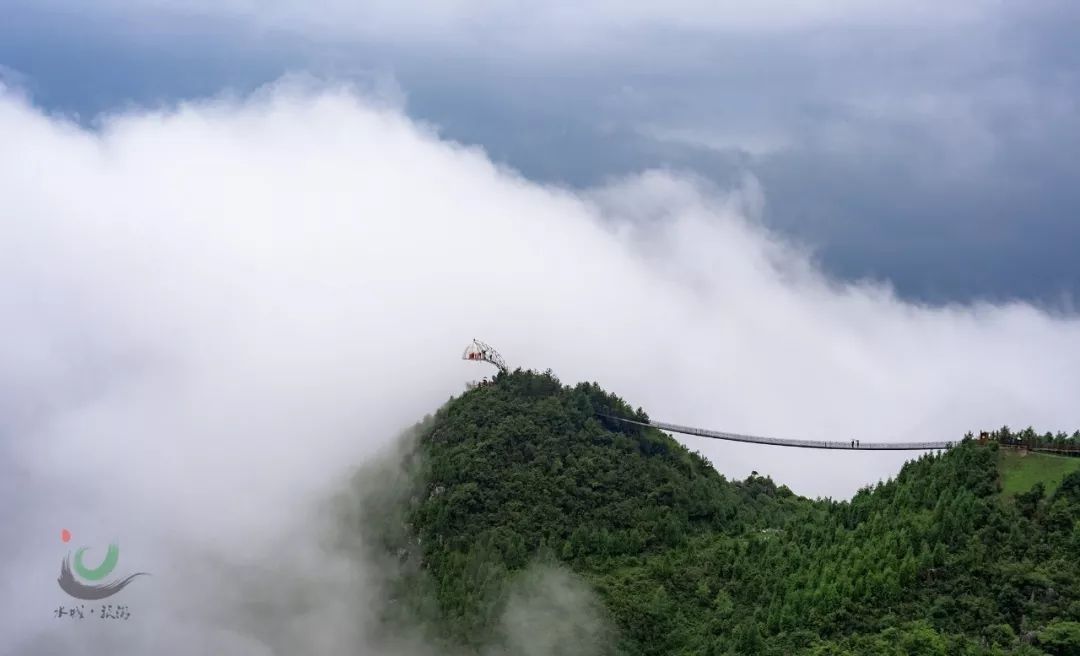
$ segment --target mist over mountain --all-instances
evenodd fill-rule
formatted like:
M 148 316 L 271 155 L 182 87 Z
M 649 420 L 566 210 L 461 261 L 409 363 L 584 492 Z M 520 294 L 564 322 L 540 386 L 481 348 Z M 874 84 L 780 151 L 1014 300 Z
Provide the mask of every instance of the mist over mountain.
M 412 4 L 395 0 L 0 0 L 0 656 L 498 656 L 947 654 L 951 656 L 1078 655 L 1077 433 L 1035 434 L 1077 428 L 1080 391 L 1080 157 L 1080 4 L 1072 0 L 877 0 L 664 0 L 660 2 L 469 0 Z M 780 448 L 792 442 L 947 444 L 947 453 Z M 457 355 L 476 336 L 500 348 L 494 384 L 469 385 L 479 364 Z M 779 437 L 769 446 L 707 437 L 721 432 Z M 710 428 L 667 436 L 652 428 Z
M 1073 425 L 1080 374 L 1080 323 L 1022 303 L 928 307 L 903 301 L 887 287 L 829 279 L 800 246 L 768 230 L 758 219 L 764 193 L 751 177 L 730 190 L 670 171 L 653 171 L 582 191 L 538 183 L 494 163 L 484 151 L 451 142 L 389 101 L 350 87 L 292 78 L 240 98 L 227 95 L 153 109 L 133 108 L 106 116 L 92 129 L 41 107 L 11 88 L 0 94 L 0 191 L 9 220 L 0 222 L 0 306 L 6 326 L 0 345 L 0 477 L 8 503 L 0 505 L 3 595 L 14 602 L 0 616 L 0 631 L 15 654 L 248 654 L 439 653 L 438 640 L 459 646 L 470 625 L 483 649 L 558 649 L 600 629 L 625 634 L 626 616 L 604 587 L 558 543 L 545 560 L 524 546 L 526 564 L 491 613 L 447 595 L 421 607 L 416 626 L 385 636 L 385 588 L 396 584 L 397 549 L 334 549 L 343 522 L 325 506 L 359 465 L 373 465 L 401 430 L 460 391 L 472 365 L 456 358 L 464 341 L 476 333 L 498 345 L 516 367 L 553 368 L 567 381 L 601 380 L 660 419 L 729 430 L 813 439 L 857 435 L 865 440 L 954 438 L 979 427 L 1032 424 L 1054 428 Z M 717 471 L 685 479 L 642 464 L 633 475 L 666 495 L 644 504 L 645 486 L 610 474 L 636 496 L 625 501 L 640 536 L 618 523 L 607 527 L 644 549 L 665 535 L 712 535 L 710 513 L 729 513 L 747 503 L 716 477 L 743 480 L 754 470 L 802 495 L 849 499 L 860 487 L 897 474 L 906 456 L 886 453 L 795 453 L 687 438 L 683 442 L 706 456 Z M 61 622 L 52 613 L 67 601 L 56 580 L 63 557 L 76 544 L 99 549 L 115 538 L 122 544 L 121 570 L 150 572 L 121 593 L 133 617 L 120 625 Z M 571 622 L 542 641 L 526 629 L 533 616 Z M 457 628 L 424 619 L 444 606 L 461 618 Z M 572 489 L 590 490 L 594 481 L 583 474 Z M 615 499 L 607 492 L 587 493 L 597 504 Z M 356 528 L 364 542 L 382 538 Z

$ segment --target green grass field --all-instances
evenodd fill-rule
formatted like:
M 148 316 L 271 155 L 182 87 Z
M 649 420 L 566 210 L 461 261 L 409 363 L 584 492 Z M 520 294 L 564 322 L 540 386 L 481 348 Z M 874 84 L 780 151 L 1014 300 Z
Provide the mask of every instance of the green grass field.
M 1010 496 L 1030 490 L 1038 482 L 1043 482 L 1047 495 L 1051 494 L 1059 485 L 1065 476 L 1074 471 L 1080 470 L 1080 458 L 1033 453 L 1022 456 L 1018 450 L 1002 448 L 999 453 L 999 470 L 1001 479 L 1003 496 Z

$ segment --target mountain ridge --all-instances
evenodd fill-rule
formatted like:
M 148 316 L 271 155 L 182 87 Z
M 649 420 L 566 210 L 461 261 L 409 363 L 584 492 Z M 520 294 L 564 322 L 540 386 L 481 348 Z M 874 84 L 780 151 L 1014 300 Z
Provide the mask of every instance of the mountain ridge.
M 705 459 L 659 431 L 601 417 L 609 414 L 647 422 L 649 416 L 591 382 L 564 387 L 552 373 L 516 370 L 453 399 L 415 427 L 402 459 L 410 463 L 397 495 L 368 493 L 352 523 L 375 529 L 378 547 L 402 564 L 388 584 L 395 608 L 384 615 L 388 625 L 417 624 L 448 649 L 477 654 L 495 639 L 515 581 L 538 562 L 570 571 L 596 594 L 613 629 L 611 642 L 594 646 L 597 654 L 1076 654 L 1080 646 L 1080 472 L 1065 477 L 1051 496 L 1037 489 L 1005 501 L 999 494 L 996 446 L 966 440 L 949 453 L 924 455 L 907 463 L 894 478 L 863 489 L 846 501 L 805 498 L 761 475 L 730 482 Z

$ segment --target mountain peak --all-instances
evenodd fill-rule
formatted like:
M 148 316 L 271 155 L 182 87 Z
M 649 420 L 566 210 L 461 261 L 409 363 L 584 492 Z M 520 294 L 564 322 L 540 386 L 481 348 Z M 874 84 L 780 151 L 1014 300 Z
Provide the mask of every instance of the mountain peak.
M 924 455 L 908 463 L 894 479 L 861 491 L 850 501 L 808 500 L 756 473 L 740 482 L 726 480 L 703 458 L 656 429 L 614 420 L 611 416 L 648 422 L 647 414 L 591 382 L 565 387 L 551 372 L 501 371 L 491 382 L 456 397 L 415 428 L 408 454 L 407 492 L 364 507 L 363 525 L 406 527 L 380 535 L 380 546 L 403 562 L 391 585 L 396 606 L 387 622 L 420 622 L 449 646 L 481 652 L 497 638 L 517 585 L 539 566 L 560 568 L 596 597 L 612 641 L 600 651 L 633 654 L 714 653 L 916 653 L 954 653 L 937 650 L 961 646 L 972 654 L 1063 652 L 1080 620 L 1080 574 L 1075 557 L 1080 541 L 1080 518 L 1080 472 L 1025 512 L 999 495 L 997 447 L 968 440 L 948 453 Z

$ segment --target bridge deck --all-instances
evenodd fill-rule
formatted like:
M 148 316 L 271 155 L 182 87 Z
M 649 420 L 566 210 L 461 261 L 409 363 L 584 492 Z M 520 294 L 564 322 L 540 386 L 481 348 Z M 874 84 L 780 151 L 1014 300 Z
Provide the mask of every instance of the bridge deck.
M 602 415 L 610 418 L 629 423 L 644 426 L 650 426 L 661 430 L 730 441 L 799 448 L 874 451 L 887 450 L 931 450 L 948 449 L 955 445 L 953 441 L 884 443 L 880 442 L 859 442 L 858 446 L 853 445 L 851 440 L 843 441 L 819 441 L 757 436 L 710 430 L 655 421 L 645 423 L 608 415 Z

